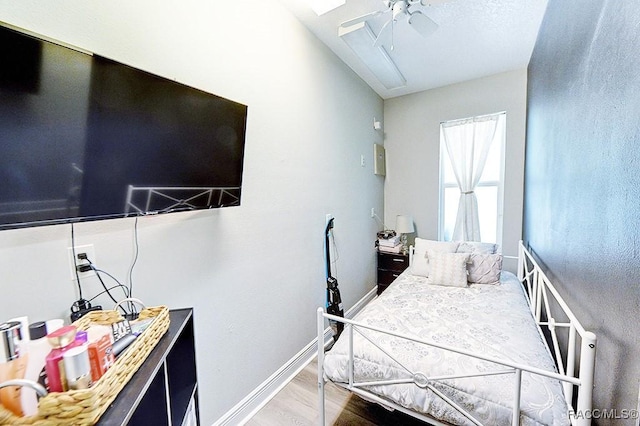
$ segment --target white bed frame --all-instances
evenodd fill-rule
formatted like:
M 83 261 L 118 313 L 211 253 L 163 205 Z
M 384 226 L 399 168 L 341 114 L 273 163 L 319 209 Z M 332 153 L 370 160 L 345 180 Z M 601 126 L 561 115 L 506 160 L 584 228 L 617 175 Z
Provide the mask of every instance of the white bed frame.
M 495 371 L 476 375 L 513 374 L 514 383 L 512 425 L 518 425 L 520 416 L 521 375 L 523 371 L 560 380 L 562 384 L 566 402 L 569 407 L 571 424 L 577 426 L 585 426 L 590 424 L 590 412 L 592 408 L 596 343 L 596 335 L 584 329 L 547 277 L 531 254 L 520 241 L 518 247 L 518 278 L 524 285 L 529 296 L 529 306 L 542 334 L 542 328 L 547 330 L 550 337 L 557 365 L 558 373 L 548 371 L 483 355 L 389 331 L 325 313 L 323 308 L 317 309 L 318 353 L 318 386 L 320 415 L 319 423 L 325 426 L 325 406 L 324 345 L 325 319 L 341 322 L 346 325 L 343 332 L 349 340 L 349 383 L 335 383 L 363 397 L 363 398 L 400 411 L 427 422 L 438 425 L 445 425 L 430 416 L 415 412 L 367 391 L 365 386 L 407 383 L 413 383 L 421 387 L 429 389 L 470 420 L 473 424 L 482 425 L 479 421 L 432 385 L 434 381 L 472 376 L 427 377 L 423 372 L 414 372 L 412 379 L 391 380 L 356 382 L 354 378 L 353 341 L 353 333 L 363 328 L 430 346 L 470 356 L 497 364 Z M 569 329 L 563 346 L 561 344 L 556 329 Z M 580 344 L 579 363 L 579 372 L 575 372 L 576 349 Z M 552 310 L 562 316 L 562 321 L 555 321 Z M 577 389 L 577 404 L 573 403 L 574 393 Z M 393 359 L 392 353 L 384 352 Z

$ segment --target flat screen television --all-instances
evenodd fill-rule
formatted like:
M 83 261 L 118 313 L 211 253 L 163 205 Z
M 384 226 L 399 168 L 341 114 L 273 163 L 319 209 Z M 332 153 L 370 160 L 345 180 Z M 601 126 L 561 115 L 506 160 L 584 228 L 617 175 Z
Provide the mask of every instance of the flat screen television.
M 0 229 L 202 209 L 208 209 L 240 205 L 247 112 L 247 106 L 99 56 L 89 54 L 26 34 L 0 25 Z

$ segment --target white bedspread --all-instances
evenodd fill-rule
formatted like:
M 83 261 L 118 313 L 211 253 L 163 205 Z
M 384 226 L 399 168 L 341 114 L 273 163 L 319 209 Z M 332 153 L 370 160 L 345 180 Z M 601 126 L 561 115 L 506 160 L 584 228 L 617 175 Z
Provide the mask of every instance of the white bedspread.
M 503 272 L 500 285 L 473 285 L 468 288 L 462 288 L 428 285 L 425 278 L 405 272 L 388 289 L 363 309 L 354 319 L 362 323 L 427 340 L 555 372 L 556 368 L 529 310 L 522 287 L 513 273 Z M 396 358 L 406 369 L 399 365 L 354 331 L 355 376 L 357 381 L 364 381 L 411 377 L 411 373 L 421 372 L 428 377 L 448 374 L 503 370 L 502 366 L 363 329 L 363 332 Z M 506 425 L 511 423 L 514 382 L 513 374 L 448 380 L 441 382 L 433 382 L 434 387 L 450 397 L 485 425 Z M 522 372 L 521 425 L 569 425 L 568 411 L 559 381 Z M 428 389 L 410 383 L 369 387 L 368 390 L 412 410 L 428 414 L 442 421 L 458 425 L 471 424 L 468 420 Z M 325 357 L 325 376 L 335 382 L 348 382 L 348 344 L 346 331 Z

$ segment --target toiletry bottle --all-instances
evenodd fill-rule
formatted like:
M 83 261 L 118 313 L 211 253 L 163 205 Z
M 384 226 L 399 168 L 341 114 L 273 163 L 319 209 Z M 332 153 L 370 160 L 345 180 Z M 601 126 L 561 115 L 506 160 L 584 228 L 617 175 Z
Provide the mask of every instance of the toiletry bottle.
M 51 319 L 46 321 L 46 326 L 47 334 L 49 334 L 55 331 L 64 326 L 64 320 L 62 319 Z
M 85 345 L 85 347 L 88 343 L 88 334 L 87 332 L 82 330 L 78 330 L 76 334 L 75 340 L 78 344 L 79 345 Z
M 92 325 L 87 329 L 88 341 L 88 348 L 92 380 L 95 384 L 115 362 L 112 345 L 113 341 L 113 336 L 111 332 L 111 327 L 102 325 Z
M 20 336 L 21 323 L 16 321 L 0 324 L 0 382 L 16 379 L 24 379 L 27 361 L 27 357 L 21 350 L 21 334 Z M 6 408 L 18 416 L 22 416 L 23 414 L 21 403 L 21 387 L 15 386 L 10 386 L 0 389 L 0 403 Z
M 63 355 L 65 372 L 68 388 L 73 390 L 86 389 L 90 387 L 92 383 L 90 363 L 89 359 L 88 348 L 86 345 L 80 345 L 67 350 Z
M 23 317 L 18 317 L 7 320 L 6 322 L 19 322 L 20 324 L 20 339 L 22 343 L 22 347 L 24 344 L 28 343 L 29 339 L 30 339 L 28 331 L 29 324 L 29 320 L 27 316 L 21 316 Z
M 52 348 L 45 360 L 45 369 L 47 376 L 48 384 L 50 392 L 62 392 L 67 390 L 67 386 L 65 372 L 63 365 L 63 354 L 68 350 L 79 345 L 75 340 L 77 329 L 75 326 L 69 325 L 61 328 L 46 336 Z
M 28 352 L 29 356 L 26 371 L 25 378 L 32 381 L 46 385 L 44 368 L 45 366 L 45 359 L 51 348 L 47 340 L 46 323 L 42 321 L 30 324 L 28 328 L 30 340 L 28 344 Z M 22 393 L 22 407 L 25 416 L 31 416 L 37 414 L 37 409 L 38 397 L 34 389 L 27 387 L 23 387 L 21 391 Z

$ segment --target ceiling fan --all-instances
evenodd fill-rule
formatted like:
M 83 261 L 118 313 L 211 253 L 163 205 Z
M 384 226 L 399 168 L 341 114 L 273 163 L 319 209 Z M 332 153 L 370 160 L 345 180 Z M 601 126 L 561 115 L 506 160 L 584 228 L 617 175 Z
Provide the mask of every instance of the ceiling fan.
M 382 0 L 387 9 L 372 12 L 346 21 L 340 24 L 340 27 L 346 28 L 391 12 L 391 17 L 382 27 L 375 40 L 374 45 L 380 45 L 383 40 L 386 40 L 388 34 L 391 36 L 391 48 L 393 51 L 393 30 L 395 25 L 404 21 L 419 34 L 426 38 L 437 30 L 438 25 L 418 8 L 429 5 L 433 3 L 425 0 Z

